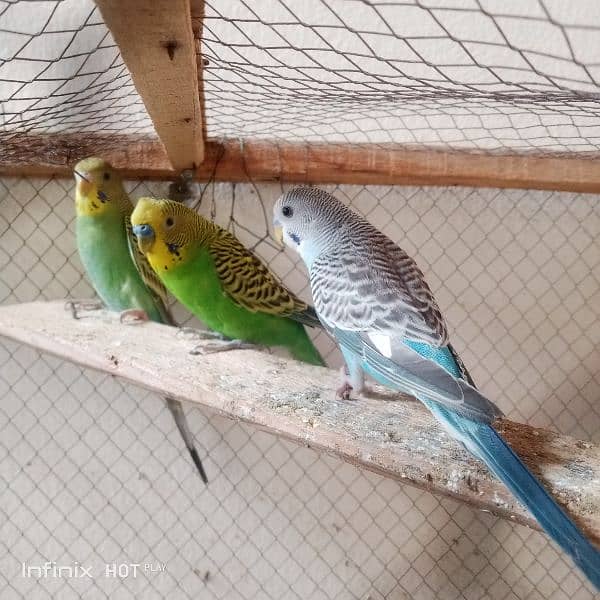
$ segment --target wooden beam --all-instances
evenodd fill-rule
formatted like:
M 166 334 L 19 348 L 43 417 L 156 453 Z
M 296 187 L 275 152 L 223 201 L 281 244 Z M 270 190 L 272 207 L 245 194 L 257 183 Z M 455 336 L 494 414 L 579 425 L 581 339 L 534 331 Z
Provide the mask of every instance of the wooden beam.
M 196 39 L 193 33 L 190 0 L 95 0 L 98 7 L 120 50 L 121 55 L 130 72 L 135 86 L 142 99 L 173 168 L 178 171 L 200 165 L 204 159 L 203 140 L 203 118 L 200 102 Z M 200 3 L 194 0 L 196 13 Z
M 190 0 L 191 6 L 191 17 L 192 29 L 195 42 L 196 61 L 200 110 L 201 112 L 202 139 L 206 141 L 208 137 L 206 129 L 205 110 L 204 85 L 203 81 L 204 67 L 204 59 L 202 55 L 202 38 L 205 10 L 205 4 L 204 0 Z
M 600 193 L 600 157 L 596 155 L 580 155 L 573 157 L 520 154 L 506 155 L 440 151 L 429 149 L 413 149 L 397 145 L 353 144 L 307 144 L 261 140 L 208 140 L 205 147 L 206 159 L 196 170 L 196 176 L 203 181 L 213 177 L 217 181 L 277 181 L 293 183 L 336 183 L 343 184 L 467 186 L 538 189 Z M 103 156 L 130 178 L 172 179 L 177 173 L 171 167 L 160 143 L 152 139 L 126 136 L 78 135 L 44 135 L 0 133 L 0 173 L 10 175 L 71 176 L 71 168 L 79 158 L 94 154 Z
M 246 350 L 194 357 L 188 353 L 200 341 L 179 336 L 176 328 L 150 323 L 133 327 L 120 324 L 118 314 L 101 311 L 84 311 L 76 321 L 60 302 L 0 306 L 0 334 L 78 364 L 117 376 L 158 393 L 198 404 L 227 417 L 245 422 L 401 482 L 454 498 L 473 507 L 528 526 L 537 527 L 536 523 L 501 483 L 445 433 L 420 403 L 375 388 L 376 396 L 349 401 L 336 400 L 333 393 L 339 383 L 336 371 L 283 359 L 262 352 Z M 600 543 L 600 446 L 502 419 L 496 427 L 520 456 L 595 543 Z

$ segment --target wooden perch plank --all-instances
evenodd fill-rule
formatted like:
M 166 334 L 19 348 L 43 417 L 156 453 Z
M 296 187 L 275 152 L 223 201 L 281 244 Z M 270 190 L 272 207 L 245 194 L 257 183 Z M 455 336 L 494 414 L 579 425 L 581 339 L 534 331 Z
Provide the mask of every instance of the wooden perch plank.
M 188 353 L 199 341 L 183 337 L 172 327 L 151 323 L 135 326 L 121 325 L 117 314 L 91 310 L 75 321 L 61 302 L 0 306 L 0 334 L 70 361 L 120 377 L 161 394 L 200 404 L 227 417 L 244 421 L 276 434 L 394 479 L 454 498 L 477 508 L 536 528 L 536 523 L 501 483 L 491 476 L 482 464 L 471 457 L 454 441 L 449 438 L 419 402 L 375 389 L 371 397 L 350 401 L 335 400 L 334 391 L 338 384 L 337 372 L 276 357 L 262 352 L 245 350 L 202 356 L 193 356 Z M 496 426 L 524 461 L 539 477 L 596 544 L 600 543 L 600 446 L 502 419 Z
M 142 99 L 173 168 L 178 171 L 200 165 L 204 159 L 203 136 L 203 121 L 200 102 L 196 41 L 193 33 L 190 0 L 95 0 L 98 7 L 120 50 L 123 59 L 131 74 L 135 86 Z M 197 0 L 195 0 L 195 12 L 199 10 Z
M 584 155 L 572 157 L 554 156 L 478 154 L 407 148 L 399 145 L 353 144 L 307 144 L 258 140 L 208 140 L 205 147 L 205 161 L 196 170 L 196 175 L 201 181 L 213 177 L 217 181 L 277 181 L 293 183 L 325 183 L 395 185 L 456 185 L 509 188 L 541 189 L 600 193 L 600 162 L 597 155 Z M 0 174 L 46 176 L 50 175 L 71 176 L 71 167 L 81 158 L 92 154 L 101 155 L 131 178 L 173 179 L 176 174 L 159 142 L 155 140 L 125 136 L 0 134 Z

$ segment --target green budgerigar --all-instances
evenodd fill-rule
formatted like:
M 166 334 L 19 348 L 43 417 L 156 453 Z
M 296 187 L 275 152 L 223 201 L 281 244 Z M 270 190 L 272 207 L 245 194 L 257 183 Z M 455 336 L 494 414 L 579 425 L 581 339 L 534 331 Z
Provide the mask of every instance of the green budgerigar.
M 78 162 L 74 169 L 76 184 L 76 232 L 79 255 L 89 278 L 98 295 L 108 308 L 115 311 L 128 311 L 142 318 L 148 318 L 157 322 L 175 325 L 166 303 L 166 291 L 138 247 L 131 229 L 130 217 L 133 207 L 117 172 L 105 161 L 99 158 L 91 157 Z M 196 449 L 181 403 L 170 398 L 164 398 L 203 481 L 207 482 L 206 475 Z
M 140 248 L 159 277 L 172 294 L 207 326 L 230 340 L 223 348 L 243 347 L 244 343 L 285 348 L 294 358 L 314 365 L 324 365 L 323 360 L 306 331 L 304 325 L 320 327 L 320 323 L 313 309 L 286 289 L 264 264 L 232 234 L 183 205 L 174 201 L 140 198 L 131 217 L 132 226 Z

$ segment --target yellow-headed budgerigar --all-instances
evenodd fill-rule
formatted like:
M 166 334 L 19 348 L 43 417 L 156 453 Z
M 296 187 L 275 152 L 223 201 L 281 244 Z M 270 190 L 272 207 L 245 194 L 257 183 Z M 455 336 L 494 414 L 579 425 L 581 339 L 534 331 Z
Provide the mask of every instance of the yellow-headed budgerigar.
M 277 236 L 300 254 L 308 269 L 315 308 L 322 322 L 335 338 L 343 354 L 348 371 L 344 384 L 338 392 L 347 397 L 352 389 L 358 393 L 363 387 L 365 373 L 387 386 L 415 396 L 429 409 L 451 435 L 460 441 L 494 473 L 531 512 L 543 528 L 577 564 L 596 587 L 600 587 L 600 554 L 491 425 L 501 412 L 493 403 L 476 390 L 457 354 L 449 344 L 447 327 L 433 295 L 416 263 L 388 237 L 325 191 L 306 187 L 291 190 L 281 196 L 274 206 L 274 224 Z
M 176 298 L 213 331 L 223 335 L 230 341 L 214 345 L 213 350 L 245 347 L 248 343 L 287 349 L 295 359 L 322 366 L 323 361 L 303 326 L 322 326 L 312 308 L 296 297 L 281 284 L 265 265 L 230 233 L 182 204 L 173 201 L 141 198 L 138 202 L 131 218 L 133 229 L 141 249 L 164 284 Z
M 140 317 L 167 324 L 175 325 L 166 304 L 166 291 L 138 248 L 131 230 L 130 217 L 133 207 L 117 172 L 105 161 L 99 158 L 91 157 L 78 162 L 74 169 L 76 184 L 76 230 L 78 251 L 87 275 L 100 298 L 111 311 L 128 311 Z M 207 482 L 206 475 L 196 449 L 181 403 L 170 398 L 165 398 L 166 403 L 174 418 L 179 431 L 203 481 Z

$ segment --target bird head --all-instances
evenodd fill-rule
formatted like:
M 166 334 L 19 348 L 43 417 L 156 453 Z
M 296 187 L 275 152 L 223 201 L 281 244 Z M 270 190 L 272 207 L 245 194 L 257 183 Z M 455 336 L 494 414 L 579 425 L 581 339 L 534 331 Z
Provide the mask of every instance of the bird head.
M 73 169 L 76 182 L 76 208 L 78 216 L 97 216 L 112 212 L 118 214 L 122 207 L 122 203 L 126 195 L 120 176 L 107 161 L 96 157 L 89 157 L 78 162 Z
M 131 216 L 133 231 L 137 239 L 140 250 L 144 253 L 162 251 L 166 251 L 179 257 L 191 242 L 195 240 L 199 231 L 199 225 L 201 218 L 196 212 L 178 202 L 167 200 L 144 197 L 139 199 Z
M 297 251 L 309 267 L 322 250 L 334 242 L 344 222 L 345 213 L 349 212 L 340 202 L 328 193 L 318 188 L 308 187 L 299 187 L 284 193 L 276 202 L 273 209 L 273 216 L 274 236 L 280 242 Z

